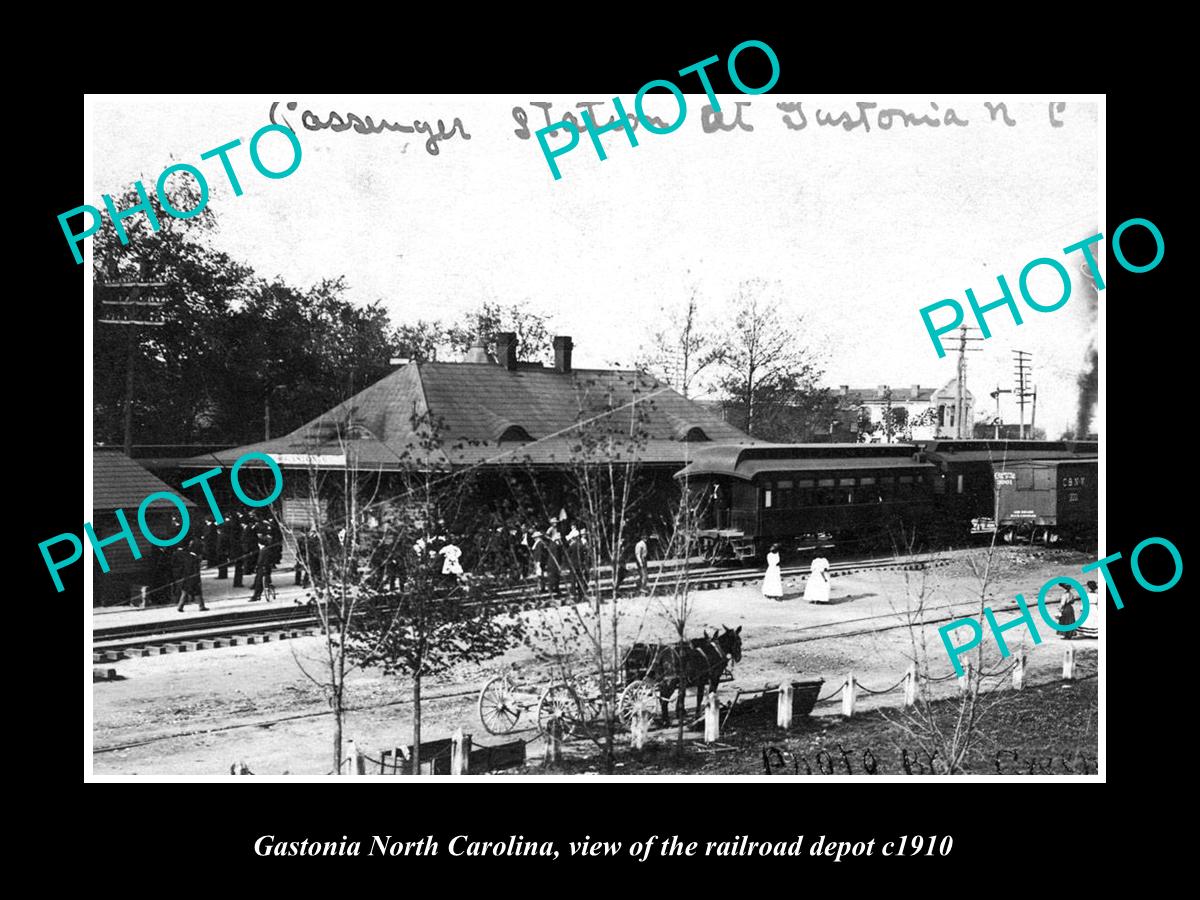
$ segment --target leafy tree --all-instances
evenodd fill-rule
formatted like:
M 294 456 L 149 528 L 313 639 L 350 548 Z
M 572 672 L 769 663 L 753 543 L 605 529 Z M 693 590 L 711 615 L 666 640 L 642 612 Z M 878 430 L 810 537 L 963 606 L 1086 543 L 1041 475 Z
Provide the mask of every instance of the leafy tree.
M 119 444 L 123 437 L 123 421 L 130 342 L 133 356 L 132 433 L 137 444 L 184 444 L 205 440 L 211 433 L 211 415 L 221 373 L 221 347 L 212 340 L 228 320 L 235 303 L 250 293 L 252 270 L 211 247 L 210 237 L 217 224 L 210 209 L 191 219 L 175 219 L 163 209 L 156 193 L 148 199 L 160 226 L 156 232 L 141 212 L 122 221 L 129 241 L 121 245 L 114 226 L 108 221 L 93 239 L 96 289 L 93 313 L 93 355 L 94 425 L 96 441 Z M 163 300 L 160 326 L 111 325 L 99 320 L 117 318 L 120 309 L 132 309 L 137 319 L 155 313 L 147 306 L 120 307 L 104 300 Z M 189 182 L 168 182 L 168 195 L 176 209 L 192 209 L 199 201 L 199 195 Z M 165 282 L 162 288 L 104 287 L 112 282 Z M 127 209 L 141 201 L 132 190 L 114 202 L 119 209 Z
M 155 233 L 141 213 L 124 221 L 130 243 L 122 246 L 111 224 L 100 231 L 95 240 L 97 295 L 94 307 L 94 408 L 96 440 L 117 443 L 122 440 L 129 344 L 132 340 L 134 382 L 132 432 L 138 444 L 243 443 L 289 432 L 387 373 L 392 349 L 391 323 L 380 302 L 360 307 L 345 299 L 343 279 L 324 280 L 308 290 L 257 278 L 252 270 L 210 246 L 216 220 L 210 210 L 185 221 L 168 215 L 154 194 L 149 200 L 161 226 Z M 160 326 L 110 325 L 99 320 L 115 317 L 113 299 L 163 299 Z M 168 188 L 173 207 L 190 210 L 200 200 L 189 182 Z M 108 282 L 165 282 L 162 288 L 103 287 Z M 120 209 L 136 204 L 139 198 L 132 192 L 116 203 Z M 135 313 L 152 309 L 134 305 Z
M 440 322 L 421 319 L 415 322 L 402 325 L 395 329 L 392 339 L 398 356 L 418 361 L 436 361 L 439 350 L 445 348 L 447 341 L 446 329 Z
M 504 304 L 486 300 L 466 316 L 462 324 L 454 324 L 446 327 L 446 341 L 452 349 L 460 353 L 467 351 L 478 337 L 482 336 L 490 353 L 496 354 L 495 334 L 505 331 L 516 332 L 519 352 L 524 359 L 547 362 L 553 360 L 553 349 L 552 336 L 547 325 L 548 317 L 530 310 L 525 303 Z

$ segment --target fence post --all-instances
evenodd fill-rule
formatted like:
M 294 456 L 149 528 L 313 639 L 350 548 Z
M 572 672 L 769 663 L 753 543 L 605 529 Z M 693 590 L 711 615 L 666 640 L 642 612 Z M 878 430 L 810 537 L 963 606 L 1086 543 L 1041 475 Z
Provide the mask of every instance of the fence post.
M 546 744 L 543 765 L 557 764 L 561 759 L 561 725 L 560 720 L 556 717 L 551 719 L 546 730 Z
M 959 686 L 961 694 L 969 694 L 973 672 L 972 662 L 968 660 L 965 666 L 965 672 L 963 676 L 959 678 Z
M 630 724 L 631 732 L 631 740 L 633 748 L 637 750 L 643 749 L 648 738 L 649 724 L 649 718 L 646 712 L 639 703 L 633 713 Z
M 842 715 L 846 717 L 852 717 L 854 713 L 856 697 L 856 685 L 853 672 L 849 672 L 843 689 L 842 702 Z
M 348 764 L 348 775 L 356 775 L 360 774 L 361 759 L 358 752 L 355 741 L 349 740 L 346 745 L 345 757 L 340 765 L 344 765 Z
M 711 692 L 706 702 L 705 713 L 705 725 L 704 742 L 709 743 L 715 742 L 719 739 L 720 729 L 719 703 L 715 692 Z
M 905 693 L 905 707 L 915 706 L 917 689 L 917 668 L 915 662 L 910 665 L 906 676 Z
M 781 684 L 778 696 L 777 719 L 777 726 L 785 729 L 790 728 L 792 723 L 793 707 L 793 685 L 789 682 Z
M 456 729 L 451 738 L 451 754 L 450 775 L 455 776 L 464 775 L 468 773 L 469 740 L 464 738 L 461 727 Z
M 1069 645 L 1065 647 L 1063 663 L 1062 676 L 1064 680 L 1073 680 L 1075 676 L 1075 660 L 1074 647 Z
M 1013 672 L 1013 686 L 1014 690 L 1022 690 L 1024 686 L 1026 670 L 1026 651 L 1023 647 L 1019 649 L 1014 665 Z

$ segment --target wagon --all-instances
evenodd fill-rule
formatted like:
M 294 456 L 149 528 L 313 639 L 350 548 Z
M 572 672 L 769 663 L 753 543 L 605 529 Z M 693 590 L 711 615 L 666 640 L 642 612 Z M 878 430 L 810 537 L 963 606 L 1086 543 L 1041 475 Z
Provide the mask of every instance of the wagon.
M 705 687 L 715 691 L 717 682 L 730 679 L 729 664 L 741 659 L 740 627 L 678 644 L 634 644 L 624 656 L 618 682 L 608 692 L 597 674 L 560 678 L 543 687 L 523 684 L 512 669 L 491 678 L 481 690 L 477 704 L 481 724 L 492 735 L 507 735 L 521 728 L 535 727 L 539 735 L 548 733 L 554 722 L 562 739 L 589 735 L 603 718 L 605 694 L 616 697 L 615 718 L 620 725 L 628 728 L 635 713 L 664 701 L 663 687 L 686 691 L 690 687 L 698 687 L 698 707 Z
M 603 708 L 599 679 L 594 676 L 559 679 L 544 687 L 521 684 L 513 671 L 509 670 L 490 679 L 481 690 L 477 704 L 480 719 L 486 731 L 494 735 L 507 735 L 521 728 L 534 727 L 539 735 L 548 733 L 553 722 L 558 722 L 560 736 L 565 739 L 585 735 L 602 716 Z

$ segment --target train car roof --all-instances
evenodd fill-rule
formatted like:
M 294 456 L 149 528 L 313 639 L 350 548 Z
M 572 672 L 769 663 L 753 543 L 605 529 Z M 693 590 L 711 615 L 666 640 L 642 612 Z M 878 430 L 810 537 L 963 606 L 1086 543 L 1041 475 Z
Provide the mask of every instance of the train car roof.
M 1098 465 L 1098 457 L 1077 457 L 1048 459 L 1042 458 L 1028 458 L 1012 459 L 1006 462 L 997 460 L 993 462 L 993 467 L 998 468 L 1006 466 L 1019 466 L 1028 465 L 1051 468 L 1061 465 Z
M 1002 462 L 1023 459 L 1075 459 L 1096 457 L 1098 450 L 1097 442 L 1071 441 L 1020 441 L 998 440 L 932 440 L 921 445 L 928 458 L 941 462 Z
M 676 478 L 710 475 L 723 475 L 749 480 L 760 474 L 848 469 L 931 469 L 931 464 L 915 461 L 916 446 L 909 444 L 826 444 L 786 444 L 724 445 L 696 449 L 692 462 L 675 474 Z

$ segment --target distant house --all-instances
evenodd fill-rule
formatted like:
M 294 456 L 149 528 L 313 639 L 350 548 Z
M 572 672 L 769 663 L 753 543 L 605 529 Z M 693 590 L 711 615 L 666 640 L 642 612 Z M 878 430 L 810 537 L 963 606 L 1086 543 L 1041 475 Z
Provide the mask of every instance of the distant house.
M 878 386 L 874 388 L 852 388 L 844 384 L 836 392 L 840 400 L 838 427 L 841 439 L 876 441 L 887 440 L 889 430 L 891 441 L 924 440 L 957 436 L 957 379 L 953 379 L 940 389 L 915 385 L 904 387 Z M 965 424 L 965 433 L 970 436 L 974 412 L 974 397 L 964 386 L 962 419 Z M 891 429 L 883 427 L 885 416 L 890 408 L 891 412 Z
M 154 583 L 154 568 L 159 551 L 148 544 L 138 527 L 138 509 L 146 497 L 157 492 L 167 492 L 181 498 L 192 514 L 195 504 L 117 449 L 97 447 L 93 450 L 92 525 L 99 540 L 115 534 L 121 529 L 115 511 L 122 510 L 142 553 L 142 558 L 135 560 L 127 543 L 123 540 L 104 546 L 103 552 L 110 568 L 108 573 L 102 573 L 98 561 L 94 559 L 94 603 L 124 603 L 139 593 L 139 587 Z M 156 502 L 147 508 L 147 524 L 153 533 L 165 539 L 174 535 L 171 520 L 176 508 L 165 502 Z
M 407 362 L 382 379 L 288 435 L 182 461 L 186 469 L 228 466 L 245 453 L 264 452 L 277 461 L 285 476 L 285 487 L 313 468 L 330 470 L 345 466 L 350 451 L 359 469 L 384 473 L 423 465 L 450 470 L 477 467 L 491 473 L 514 469 L 550 471 L 568 468 L 581 460 L 581 434 L 597 428 L 621 433 L 633 429 L 642 437 L 636 453 L 640 466 L 667 479 L 686 464 L 696 444 L 743 442 L 750 438 L 708 409 L 691 401 L 644 372 L 616 369 L 575 369 L 572 364 L 573 341 L 567 335 L 554 338 L 555 365 L 519 361 L 516 337 L 511 332 L 497 335 L 497 359 L 492 358 L 479 340 L 461 362 Z M 437 446 L 423 446 L 420 428 L 414 430 L 414 420 L 439 423 Z M 615 453 L 627 460 L 623 442 L 614 441 Z M 599 462 L 606 458 L 603 445 L 589 458 Z

